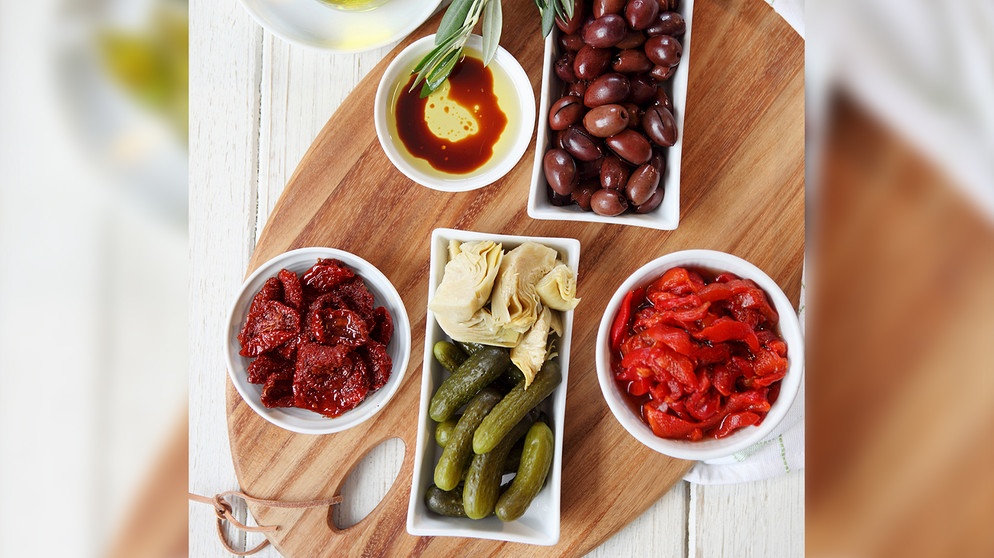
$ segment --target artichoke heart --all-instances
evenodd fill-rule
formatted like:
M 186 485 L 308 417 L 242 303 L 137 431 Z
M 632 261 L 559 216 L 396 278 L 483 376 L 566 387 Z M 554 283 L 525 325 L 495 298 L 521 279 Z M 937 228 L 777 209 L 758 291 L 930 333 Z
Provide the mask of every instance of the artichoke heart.
M 490 312 L 486 309 L 480 309 L 468 320 L 453 320 L 450 316 L 442 314 L 436 314 L 437 322 L 444 332 L 455 341 L 471 343 L 480 343 L 488 345 L 503 347 L 513 347 L 519 344 L 522 337 L 520 333 L 503 327 L 496 323 Z
M 440 323 L 444 320 L 448 322 L 472 321 L 475 315 L 490 299 L 496 277 L 503 258 L 502 246 L 492 241 L 478 241 L 459 243 L 453 240 L 449 246 L 450 260 L 445 266 L 442 279 L 428 308 L 437 315 Z
M 552 270 L 539 280 L 536 286 L 536 291 L 543 305 L 559 311 L 568 311 L 574 309 L 580 301 L 576 296 L 576 277 L 572 269 L 560 261 Z
M 553 319 L 553 312 L 547 307 L 542 307 L 539 317 L 517 345 L 510 350 L 510 359 L 524 374 L 526 388 L 530 385 L 546 360 L 548 345 L 548 339 Z
M 492 314 L 497 323 L 516 331 L 523 333 L 527 331 L 535 324 L 542 306 L 539 296 L 536 292 L 536 286 L 540 279 L 552 270 L 555 265 L 558 253 L 553 249 L 533 242 L 526 242 L 505 254 L 495 281 L 491 301 Z

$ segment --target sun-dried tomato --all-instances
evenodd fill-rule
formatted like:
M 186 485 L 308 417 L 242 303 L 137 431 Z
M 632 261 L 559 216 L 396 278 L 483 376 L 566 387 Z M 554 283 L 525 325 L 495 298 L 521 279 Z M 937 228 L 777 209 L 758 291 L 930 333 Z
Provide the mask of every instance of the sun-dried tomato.
M 245 325 L 239 334 L 238 339 L 241 345 L 240 356 L 254 357 L 271 350 L 295 336 L 300 330 L 300 317 L 296 310 L 279 302 L 269 300 L 260 302 L 254 305 L 247 318 Z
M 335 417 L 355 407 L 364 400 L 369 390 L 367 374 L 363 366 L 359 364 L 341 347 L 330 347 L 313 343 L 305 343 L 300 347 L 293 382 L 294 405 L 301 408 L 308 409 L 329 417 Z
M 355 277 L 355 273 L 343 263 L 336 259 L 318 259 L 317 263 L 304 273 L 302 282 L 313 287 L 322 293 L 327 293 L 343 282 Z
M 262 385 L 262 402 L 268 407 L 296 406 L 334 417 L 358 405 L 372 391 L 384 386 L 392 373 L 392 362 L 386 347 L 394 335 L 393 319 L 385 307 L 374 307 L 374 299 L 362 279 L 340 261 L 332 259 L 321 259 L 301 277 L 286 268 L 267 280 L 253 299 L 246 321 L 238 336 L 242 356 L 257 357 L 248 365 L 247 374 L 250 382 Z
M 388 345 L 393 336 L 394 328 L 392 317 L 385 307 L 376 307 L 373 311 L 372 327 L 370 327 L 370 339 L 384 345 Z
M 367 367 L 369 374 L 370 389 L 375 390 L 381 388 L 387 383 L 392 371 L 392 360 L 388 353 L 385 345 L 374 341 L 372 341 L 357 349 L 356 353 L 360 355 Z
M 776 331 L 779 317 L 766 295 L 755 282 L 727 273 L 714 276 L 703 270 L 688 268 L 672 268 L 651 283 L 644 291 L 628 293 L 623 307 L 615 318 L 611 332 L 612 366 L 616 379 L 642 408 L 642 416 L 657 436 L 698 440 L 705 436 L 724 437 L 744 427 L 761 423 L 779 392 L 779 383 L 787 373 L 787 345 Z

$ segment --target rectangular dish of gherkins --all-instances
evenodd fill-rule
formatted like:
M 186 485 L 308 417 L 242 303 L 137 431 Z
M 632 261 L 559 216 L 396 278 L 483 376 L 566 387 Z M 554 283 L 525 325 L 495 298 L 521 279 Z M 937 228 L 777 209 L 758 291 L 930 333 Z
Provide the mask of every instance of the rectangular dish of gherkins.
M 580 302 L 575 288 L 581 247 L 576 239 L 501 235 L 451 229 L 435 229 L 432 234 L 424 360 L 412 483 L 406 528 L 411 535 L 465 537 L 554 546 L 560 538 L 560 497 L 564 416 L 574 307 Z

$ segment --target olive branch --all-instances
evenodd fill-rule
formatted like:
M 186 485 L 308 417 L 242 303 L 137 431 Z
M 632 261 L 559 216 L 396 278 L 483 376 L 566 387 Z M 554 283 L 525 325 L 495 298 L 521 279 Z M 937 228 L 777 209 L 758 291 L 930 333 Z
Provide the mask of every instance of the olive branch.
M 453 0 L 444 13 L 435 37 L 435 46 L 419 63 L 411 72 L 418 74 L 410 90 L 421 84 L 421 98 L 428 96 L 444 82 L 461 58 L 464 46 L 478 23 L 482 20 L 483 56 L 483 64 L 487 66 L 496 54 L 502 29 L 502 15 L 501 0 Z M 545 38 L 551 31 L 557 16 L 564 20 L 571 19 L 573 12 L 573 0 L 534 0 L 542 21 L 542 34 Z

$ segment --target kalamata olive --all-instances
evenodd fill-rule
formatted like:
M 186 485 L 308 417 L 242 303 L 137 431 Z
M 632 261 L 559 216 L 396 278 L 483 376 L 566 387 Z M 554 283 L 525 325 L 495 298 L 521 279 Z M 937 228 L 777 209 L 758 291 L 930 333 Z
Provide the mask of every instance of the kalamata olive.
M 571 196 L 573 202 L 578 206 L 585 211 L 590 211 L 591 207 L 590 202 L 592 194 L 600 188 L 595 183 L 591 182 L 584 182 L 574 190 Z
M 559 194 L 552 190 L 548 188 L 548 198 L 551 205 L 559 207 L 571 205 L 572 201 L 572 197 Z
M 576 33 L 582 26 L 586 18 L 586 8 L 587 2 L 584 0 L 573 0 L 573 16 L 567 22 L 558 17 L 555 18 L 555 25 L 565 34 L 569 34 Z
M 628 199 L 636 206 L 646 202 L 655 192 L 659 184 L 660 176 L 656 169 L 651 164 L 647 163 L 638 167 L 631 175 L 626 185 L 625 192 Z
M 605 140 L 606 145 L 616 154 L 624 160 L 634 165 L 642 165 L 650 160 L 652 152 L 651 146 L 648 140 L 640 133 L 633 130 L 627 129 L 614 136 L 610 137 Z
M 570 95 L 582 98 L 584 95 L 588 86 L 588 82 L 584 81 L 575 81 L 577 82 L 570 83 L 563 95 Z
M 553 138 L 552 145 L 554 147 L 565 149 L 565 142 L 566 130 L 561 130 L 559 131 L 554 131 L 555 134 Z
M 607 14 L 620 14 L 625 6 L 626 0 L 594 0 L 592 8 L 592 13 L 595 18 L 600 18 Z
M 623 106 L 616 104 L 607 104 L 598 106 L 588 111 L 583 118 L 583 125 L 590 134 L 597 137 L 604 138 L 614 135 L 627 128 L 629 118 L 626 110 Z
M 615 190 L 601 188 L 593 193 L 590 200 L 590 206 L 593 212 L 599 215 L 606 216 L 615 216 L 620 214 L 627 210 L 628 206 L 628 201 L 621 193 Z
M 612 50 L 608 49 L 596 48 L 590 45 L 586 45 L 577 52 L 573 67 L 574 73 L 579 79 L 586 80 L 591 80 L 595 79 L 604 73 L 610 66 Z
M 676 38 L 668 35 L 658 35 L 647 39 L 643 48 L 648 57 L 656 64 L 662 66 L 674 66 L 678 64 L 682 55 L 682 46 Z
M 662 35 L 679 36 L 685 35 L 686 27 L 685 21 L 679 13 L 670 11 L 664 11 L 659 13 L 654 23 L 644 30 L 647 35 L 652 36 Z
M 627 30 L 624 18 L 617 14 L 607 14 L 592 21 L 583 28 L 583 39 L 589 45 L 598 48 L 608 48 L 614 46 L 626 36 Z
M 615 48 L 622 49 L 628 49 L 641 47 L 644 43 L 646 39 L 646 35 L 639 31 L 629 30 L 621 41 L 615 45 Z
M 659 10 L 660 12 L 669 11 L 675 11 L 679 10 L 679 0 L 658 0 Z
M 601 105 L 620 102 L 627 98 L 630 92 L 630 84 L 628 79 L 621 74 L 612 72 L 600 76 L 589 85 L 584 96 L 584 103 L 589 109 Z
M 675 71 L 677 66 L 664 66 L 656 65 L 649 71 L 649 75 L 659 82 L 667 81 L 671 78 Z
M 580 179 L 581 181 L 593 178 L 594 179 L 599 180 L 599 176 L 604 156 L 590 161 L 582 161 L 577 165 Z
M 641 118 L 643 111 L 640 107 L 631 102 L 627 102 L 622 104 L 626 109 L 629 115 L 629 121 L 628 128 L 637 130 L 640 129 Z
M 659 10 L 659 5 L 657 0 L 628 0 L 624 10 L 625 20 L 632 29 L 639 30 L 645 29 L 654 23 L 657 17 Z
M 552 130 L 563 130 L 576 123 L 582 118 L 587 108 L 583 106 L 581 97 L 570 95 L 566 95 L 557 100 L 550 109 L 549 118 L 549 125 Z
M 665 147 L 672 146 L 676 141 L 678 136 L 675 118 L 669 110 L 657 105 L 648 107 L 642 117 L 642 127 L 646 135 L 651 141 L 660 146 Z
M 625 187 L 629 179 L 630 173 L 629 167 L 615 155 L 606 155 L 601 166 L 599 180 L 599 184 L 601 187 L 620 191 Z
M 646 72 L 652 68 L 653 64 L 645 54 L 643 50 L 634 48 L 617 51 L 611 61 L 611 66 L 614 71 L 622 73 L 637 73 Z
M 667 93 L 663 87 L 658 87 L 652 104 L 661 106 L 672 112 L 673 112 L 673 106 L 672 101 Z
M 666 163 L 666 157 L 663 149 L 657 147 L 653 147 L 653 153 L 648 163 L 654 167 L 661 178 L 665 175 Z
M 577 125 L 571 127 L 564 131 L 563 143 L 565 148 L 572 156 L 581 161 L 592 161 L 603 155 L 603 152 L 599 141 L 592 136 L 581 127 Z
M 562 149 L 555 148 L 547 151 L 544 157 L 543 162 L 544 173 L 550 188 L 557 193 L 561 195 L 569 195 L 577 185 L 579 179 L 578 176 L 576 163 L 569 153 Z
M 651 197 L 645 202 L 635 208 L 636 213 L 641 214 L 649 213 L 657 208 L 663 200 L 665 192 L 665 187 L 659 186 Z
M 571 83 L 577 81 L 577 77 L 574 70 L 574 60 L 575 56 L 572 52 L 564 51 L 554 64 L 554 72 L 559 79 L 566 83 Z
M 584 46 L 584 42 L 582 37 L 578 32 L 573 34 L 560 34 L 559 39 L 559 44 L 562 50 L 566 51 L 575 52 Z
M 650 104 L 656 97 L 657 85 L 656 81 L 650 76 L 646 74 L 640 74 L 630 78 L 630 84 L 631 90 L 628 99 L 629 101 L 638 105 L 643 106 Z

